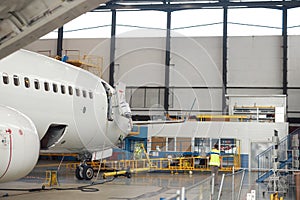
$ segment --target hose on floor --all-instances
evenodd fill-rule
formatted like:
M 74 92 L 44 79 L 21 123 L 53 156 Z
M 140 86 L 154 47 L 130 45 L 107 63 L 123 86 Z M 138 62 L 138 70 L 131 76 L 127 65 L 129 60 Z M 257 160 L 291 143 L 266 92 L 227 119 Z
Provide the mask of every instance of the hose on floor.
M 114 177 L 110 179 L 106 179 L 105 181 L 93 182 L 90 184 L 85 185 L 77 187 L 61 188 L 56 187 L 54 188 L 46 188 L 44 185 L 40 188 L 34 188 L 22 189 L 4 188 L 0 188 L 0 191 L 12 191 L 29 192 L 35 192 L 46 191 L 57 190 L 61 191 L 72 190 L 78 190 L 84 192 L 97 192 L 100 190 L 97 188 L 90 187 L 92 186 L 104 184 L 108 182 L 111 182 L 115 180 L 115 177 Z M 0 197 L 6 197 L 13 196 L 15 195 L 10 195 L 6 193 L 7 194 L 5 194 L 1 196 Z M 19 195 L 21 194 L 16 194 Z

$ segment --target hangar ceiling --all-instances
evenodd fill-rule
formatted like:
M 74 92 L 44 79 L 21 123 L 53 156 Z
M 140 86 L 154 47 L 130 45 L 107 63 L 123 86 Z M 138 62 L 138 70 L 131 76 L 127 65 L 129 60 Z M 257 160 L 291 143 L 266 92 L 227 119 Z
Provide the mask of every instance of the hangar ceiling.
M 104 3 L 107 0 L 0 0 L 0 59 L 36 40 L 42 36 L 86 12 L 90 11 Z
M 282 7 L 286 7 L 287 9 L 291 8 L 300 7 L 300 2 L 296 0 L 236 0 L 139 0 L 141 1 L 135 0 L 111 0 L 106 3 L 100 6 L 96 10 L 108 9 L 115 10 L 152 10 L 171 11 L 193 9 L 212 9 L 228 7 L 229 8 L 265 8 L 282 9 Z

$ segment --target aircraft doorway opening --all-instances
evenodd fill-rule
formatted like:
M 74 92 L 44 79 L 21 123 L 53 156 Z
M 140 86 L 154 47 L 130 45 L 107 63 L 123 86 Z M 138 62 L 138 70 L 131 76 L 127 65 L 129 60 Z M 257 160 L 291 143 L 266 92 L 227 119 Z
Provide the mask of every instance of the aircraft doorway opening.
M 59 124 L 51 124 L 48 129 L 46 133 L 42 139 L 41 142 L 41 150 L 46 150 L 55 145 L 61 139 L 64 134 L 67 127 L 67 125 Z
M 107 118 L 109 121 L 113 121 L 113 117 L 112 104 L 112 95 L 113 95 L 111 90 L 109 86 L 106 83 L 102 82 L 103 85 L 105 89 L 107 97 L 107 105 L 108 103 L 107 112 Z

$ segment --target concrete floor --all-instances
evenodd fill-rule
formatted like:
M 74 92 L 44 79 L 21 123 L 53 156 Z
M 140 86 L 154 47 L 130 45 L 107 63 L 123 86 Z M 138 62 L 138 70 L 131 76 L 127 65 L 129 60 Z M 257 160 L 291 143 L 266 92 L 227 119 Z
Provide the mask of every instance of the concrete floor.
M 186 188 L 186 199 L 209 200 L 211 188 L 210 185 L 210 179 L 201 184 L 198 184 L 210 176 L 210 173 L 200 172 L 196 172 L 192 175 L 185 173 L 172 174 L 168 172 L 161 173 L 153 172 L 150 173 L 142 172 L 135 174 L 129 179 L 125 177 L 102 179 L 101 172 L 98 180 L 88 181 L 78 181 L 74 176 L 74 170 L 68 169 L 61 167 L 58 173 L 59 186 L 51 187 L 46 187 L 46 190 L 26 191 L 5 190 L 8 189 L 40 189 L 45 182 L 45 171 L 48 167 L 36 167 L 28 176 L 20 180 L 8 183 L 0 184 L 0 199 L 33 200 L 31 199 L 40 200 L 44 199 L 51 200 L 56 200 L 61 199 L 65 200 L 86 199 L 91 200 L 95 199 L 108 200 L 136 200 L 140 199 L 155 200 L 162 198 L 170 197 L 183 187 Z M 262 195 L 266 188 L 265 184 L 256 184 L 255 180 L 258 176 L 254 173 L 246 173 L 242 188 L 241 199 L 246 199 L 246 193 L 251 191 L 252 189 L 256 190 L 256 199 L 269 199 L 269 194 Z M 232 199 L 232 176 L 226 176 L 224 182 L 221 199 Z M 234 186 L 234 195 L 236 200 L 238 195 L 239 185 L 242 176 L 240 174 L 235 176 Z M 296 199 L 292 187 L 285 199 L 291 200 Z M 78 187 L 86 186 L 89 188 L 98 189 L 98 191 L 81 191 Z M 213 199 L 217 199 L 220 186 L 216 186 L 214 191 L 215 193 Z M 220 172 L 218 179 L 220 183 L 222 174 Z M 95 185 L 90 185 L 94 181 Z

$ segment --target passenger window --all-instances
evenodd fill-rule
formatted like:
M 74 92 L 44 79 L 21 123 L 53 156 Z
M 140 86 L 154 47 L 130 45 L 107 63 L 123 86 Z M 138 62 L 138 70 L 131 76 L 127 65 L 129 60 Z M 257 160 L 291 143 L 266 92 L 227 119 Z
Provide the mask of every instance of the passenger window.
M 25 77 L 24 80 L 25 87 L 28 88 L 30 87 L 30 82 L 28 77 Z
M 72 86 L 68 86 L 69 95 L 73 95 L 73 90 Z
M 65 94 L 66 90 L 65 92 L 65 86 L 63 85 L 61 85 L 61 93 L 64 94 Z
M 9 79 L 8 74 L 4 73 L 3 74 L 3 82 L 4 84 L 8 84 L 9 83 Z
M 76 94 L 76 96 L 80 96 L 80 91 L 77 87 L 75 90 Z
M 34 82 L 35 89 L 39 90 L 40 88 L 39 80 L 35 79 Z
M 86 96 L 86 91 L 84 90 L 82 90 L 83 97 L 86 98 L 87 94 Z
M 93 99 L 93 94 L 90 90 L 89 94 L 89 98 L 92 99 Z
M 49 83 L 48 82 L 44 82 L 44 87 L 45 91 L 49 91 L 50 90 Z
M 58 89 L 57 84 L 53 83 L 53 92 L 57 93 L 58 91 Z
M 14 84 L 15 86 L 19 86 L 20 85 L 19 78 L 17 75 L 14 75 L 13 78 Z

